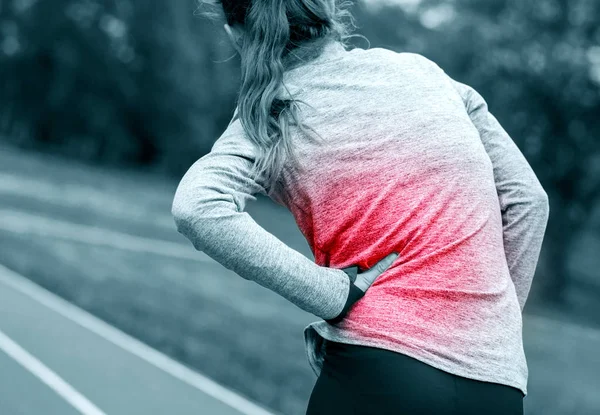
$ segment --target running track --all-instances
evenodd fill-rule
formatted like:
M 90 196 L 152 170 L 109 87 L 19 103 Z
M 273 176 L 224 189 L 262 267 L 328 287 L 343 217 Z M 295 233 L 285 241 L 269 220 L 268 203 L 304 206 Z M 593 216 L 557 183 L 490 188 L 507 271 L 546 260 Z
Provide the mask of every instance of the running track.
M 273 415 L 257 405 L 133 338 L 42 288 L 0 264 L 0 391 L 0 414 L 13 415 L 67 415 L 74 414 L 97 415 L 205 414 L 224 415 Z

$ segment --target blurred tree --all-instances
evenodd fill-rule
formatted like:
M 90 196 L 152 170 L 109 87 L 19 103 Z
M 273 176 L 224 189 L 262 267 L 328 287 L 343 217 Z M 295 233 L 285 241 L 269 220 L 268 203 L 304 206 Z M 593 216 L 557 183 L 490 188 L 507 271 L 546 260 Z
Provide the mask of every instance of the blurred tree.
M 196 1 L 68 0 L 0 0 L 0 137 L 18 145 L 109 163 L 147 165 L 180 176 L 195 160 L 207 152 L 232 116 L 239 79 L 239 61 L 219 25 L 194 16 Z M 477 89 L 487 99 L 490 108 L 529 160 L 550 196 L 551 215 L 543 252 L 546 275 L 533 289 L 543 286 L 542 295 L 561 305 L 568 281 L 568 262 L 575 242 L 587 224 L 592 210 L 599 202 L 600 157 L 598 135 L 600 131 L 600 3 L 596 0 L 540 0 L 532 3 L 519 0 L 398 0 L 401 7 L 389 3 L 357 2 L 353 11 L 360 33 L 370 39 L 370 46 L 421 53 L 438 63 L 450 76 Z M 362 39 L 357 46 L 369 47 Z
M 5 104 L 0 111 L 0 133 L 8 140 L 22 146 L 49 151 L 57 151 L 76 157 L 116 164 L 152 164 L 157 168 L 177 173 L 211 147 L 216 133 L 215 119 L 225 123 L 223 109 L 214 103 L 223 91 L 215 91 L 214 65 L 207 61 L 215 46 L 203 25 L 194 17 L 195 2 L 167 2 L 151 1 L 135 4 L 131 1 L 63 0 L 47 1 L 16 0 L 0 4 L 0 76 L 4 81 L 0 87 L 0 97 Z

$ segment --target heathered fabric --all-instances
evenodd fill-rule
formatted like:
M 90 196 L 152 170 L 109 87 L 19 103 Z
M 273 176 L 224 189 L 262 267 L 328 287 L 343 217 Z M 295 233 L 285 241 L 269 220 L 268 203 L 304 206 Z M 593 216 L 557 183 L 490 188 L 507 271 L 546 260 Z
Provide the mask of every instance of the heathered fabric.
M 267 194 L 263 181 L 248 178 L 257 151 L 235 117 L 208 153 L 191 166 L 177 188 L 172 209 L 177 228 L 193 245 L 230 270 L 273 291 L 323 320 L 339 315 L 349 294 L 349 278 L 341 269 L 353 265 L 367 270 L 393 251 L 401 253 L 338 324 L 318 320 L 305 327 L 304 338 L 308 360 L 315 374 L 319 376 L 327 341 L 372 346 L 403 353 L 445 371 L 468 378 L 514 386 L 527 395 L 528 369 L 522 342 L 522 312 L 534 275 L 549 214 L 548 196 L 520 150 L 490 112 L 484 99 L 472 88 L 449 77 L 438 65 L 421 55 L 378 48 L 346 50 L 340 42 L 327 42 L 320 55 L 284 72 L 284 82 L 294 98 L 302 100 L 303 122 L 318 132 L 325 141 L 315 141 L 292 125 L 291 132 L 298 162 L 288 160 L 272 200 L 290 210 L 314 253 L 314 262 L 259 226 L 243 208 L 258 193 Z

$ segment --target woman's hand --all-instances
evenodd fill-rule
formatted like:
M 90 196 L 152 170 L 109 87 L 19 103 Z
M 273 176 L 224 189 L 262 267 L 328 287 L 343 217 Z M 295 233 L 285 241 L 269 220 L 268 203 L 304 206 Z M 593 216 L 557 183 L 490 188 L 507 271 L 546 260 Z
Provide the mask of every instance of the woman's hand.
M 356 273 L 356 279 L 353 284 L 355 285 L 365 293 L 368 289 L 377 278 L 380 275 L 388 269 L 397 258 L 399 254 L 395 252 L 385 257 L 371 268 L 361 273 Z
M 359 267 L 355 265 L 341 269 L 349 276 L 351 282 L 348 297 L 342 311 L 334 318 L 324 320 L 331 324 L 335 324 L 341 321 L 353 304 L 362 298 L 365 293 L 376 279 L 380 275 L 387 270 L 399 255 L 400 254 L 394 252 L 384 258 L 371 268 L 359 274 L 357 272 Z

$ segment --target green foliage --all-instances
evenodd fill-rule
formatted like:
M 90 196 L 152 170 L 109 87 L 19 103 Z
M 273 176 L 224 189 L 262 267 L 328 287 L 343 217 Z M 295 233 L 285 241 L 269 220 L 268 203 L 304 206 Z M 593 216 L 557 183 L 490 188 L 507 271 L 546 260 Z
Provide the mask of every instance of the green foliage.
M 226 59 L 235 55 L 219 23 L 194 16 L 201 3 L 192 0 L 174 2 L 115 0 L 0 1 L 0 133 L 0 137 L 19 146 L 57 152 L 102 163 L 145 165 L 180 176 L 195 160 L 207 152 L 232 117 L 239 78 L 237 62 Z M 599 226 L 589 222 L 600 195 L 600 23 L 600 2 L 593 0 L 423 0 L 404 3 L 413 7 L 381 6 L 374 2 L 356 4 L 353 10 L 359 33 L 369 38 L 370 44 L 360 41 L 360 47 L 383 47 L 420 53 L 437 62 L 451 76 L 474 87 L 487 99 L 489 107 L 527 157 L 551 198 L 551 218 L 545 245 L 551 293 L 565 292 L 568 253 L 575 238 L 588 226 Z
M 194 4 L 182 2 L 151 2 L 76 0 L 57 0 L 50 2 L 16 1 L 3 5 L 0 11 L 0 76 L 3 80 L 0 96 L 4 104 L 0 110 L 0 135 L 21 146 L 60 152 L 79 158 L 115 164 L 152 164 L 162 169 L 179 171 L 208 149 L 217 132 L 215 121 L 222 123 L 225 118 L 221 106 L 215 104 L 227 90 L 214 80 L 217 67 L 208 61 L 215 47 L 207 30 L 194 15 Z

